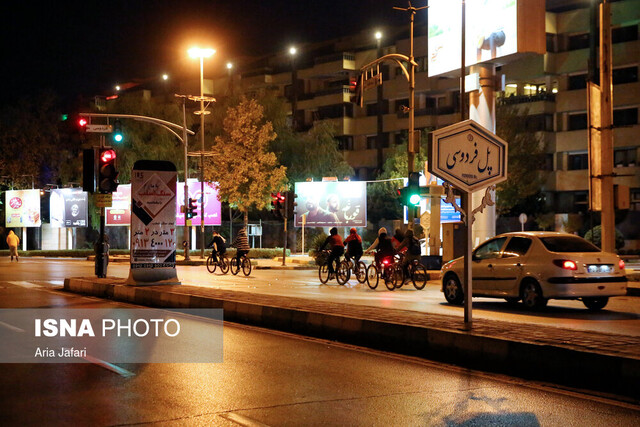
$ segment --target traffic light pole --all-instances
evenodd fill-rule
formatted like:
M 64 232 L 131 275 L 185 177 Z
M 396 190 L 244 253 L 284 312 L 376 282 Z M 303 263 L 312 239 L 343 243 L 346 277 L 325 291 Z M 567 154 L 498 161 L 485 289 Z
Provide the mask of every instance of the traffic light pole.
M 96 249 L 95 266 L 95 273 L 97 277 L 102 278 L 106 277 L 107 273 L 108 256 L 108 252 L 105 251 L 105 243 L 104 239 L 105 231 L 105 208 L 100 206 L 100 216 L 99 235 Z M 101 134 L 100 137 L 100 148 L 105 148 L 105 136 Z

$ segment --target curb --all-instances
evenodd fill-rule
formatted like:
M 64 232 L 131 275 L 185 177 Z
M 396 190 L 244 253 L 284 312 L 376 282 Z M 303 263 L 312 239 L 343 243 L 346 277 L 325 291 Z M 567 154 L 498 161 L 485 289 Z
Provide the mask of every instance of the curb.
M 566 347 L 534 338 L 531 342 L 510 340 L 502 338 L 459 329 L 446 329 L 407 324 L 367 317 L 305 310 L 298 308 L 278 307 L 257 303 L 203 295 L 201 288 L 186 286 L 128 286 L 121 279 L 65 278 L 64 290 L 148 306 L 164 308 L 223 308 L 224 320 L 342 342 L 476 369 L 570 386 L 598 390 L 640 399 L 640 357 L 636 358 Z

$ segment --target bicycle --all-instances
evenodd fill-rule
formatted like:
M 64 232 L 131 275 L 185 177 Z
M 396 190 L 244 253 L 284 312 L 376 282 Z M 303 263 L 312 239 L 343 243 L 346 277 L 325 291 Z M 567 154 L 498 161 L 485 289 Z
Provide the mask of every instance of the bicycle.
M 351 271 L 355 274 L 357 281 L 362 284 L 366 282 L 367 278 L 367 268 L 366 264 L 362 261 L 358 261 L 355 265 L 354 262 L 350 259 L 347 261 L 349 270 L 349 278 L 351 275 Z
M 408 276 L 416 289 L 421 290 L 425 288 L 428 278 L 428 274 L 426 268 L 415 258 L 407 267 Z M 397 262 L 394 268 L 393 277 L 394 286 L 397 290 L 402 287 L 407 279 L 404 268 L 402 264 L 402 258 Z
M 218 260 L 214 262 L 213 253 L 210 253 L 206 261 L 206 267 L 209 272 L 213 274 L 218 266 L 223 274 L 225 274 L 229 271 L 230 266 L 229 261 L 226 255 L 222 254 L 218 255 Z
M 252 270 L 251 259 L 245 254 L 240 257 L 240 265 L 237 265 L 237 258 L 233 257 L 230 262 L 230 270 L 233 275 L 237 275 L 240 269 L 242 269 L 242 271 L 245 276 L 249 276 Z
M 395 270 L 396 258 L 392 256 L 387 256 L 382 259 L 379 266 L 375 261 L 367 269 L 366 281 L 369 288 L 373 290 L 377 288 L 380 278 L 383 279 L 388 290 L 395 290 L 395 285 L 393 275 Z
M 326 284 L 331 278 L 329 272 L 327 260 L 331 251 L 329 250 L 323 250 L 316 258 L 316 262 L 319 266 L 318 271 L 319 279 L 322 284 Z M 347 261 L 343 260 L 342 261 L 336 260 L 336 265 L 334 269 L 334 273 L 337 283 L 343 286 L 349 280 L 350 274 L 349 266 Z

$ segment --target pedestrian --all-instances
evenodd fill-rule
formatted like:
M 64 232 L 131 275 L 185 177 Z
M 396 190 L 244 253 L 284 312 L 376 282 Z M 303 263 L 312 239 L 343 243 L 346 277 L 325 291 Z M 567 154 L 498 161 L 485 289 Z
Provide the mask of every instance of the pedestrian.
M 7 245 L 8 243 L 11 259 L 12 262 L 13 260 L 14 255 L 16 258 L 16 262 L 20 261 L 19 260 L 18 253 L 18 247 L 20 243 L 20 240 L 18 236 L 11 230 L 8 234 L 6 241 Z
M 245 227 L 242 227 L 238 232 L 236 236 L 231 245 L 236 248 L 236 264 L 239 268 L 241 266 L 240 262 L 241 258 L 249 252 L 250 248 L 247 232 Z

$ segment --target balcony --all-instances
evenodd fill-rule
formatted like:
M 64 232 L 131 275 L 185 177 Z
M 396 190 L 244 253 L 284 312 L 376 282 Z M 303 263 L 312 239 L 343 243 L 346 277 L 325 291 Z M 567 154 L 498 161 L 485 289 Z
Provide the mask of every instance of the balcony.
M 346 71 L 356 71 L 355 60 L 355 54 L 348 52 L 340 53 L 322 56 L 314 59 L 314 64 L 311 68 L 299 69 L 298 74 L 299 78 L 310 79 L 316 79 L 329 78 L 341 74 L 346 74 Z

